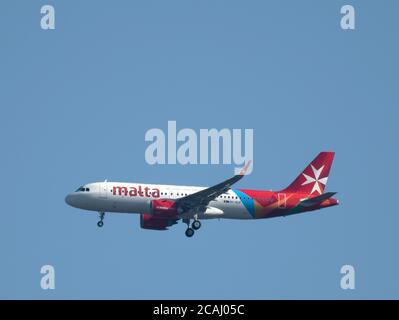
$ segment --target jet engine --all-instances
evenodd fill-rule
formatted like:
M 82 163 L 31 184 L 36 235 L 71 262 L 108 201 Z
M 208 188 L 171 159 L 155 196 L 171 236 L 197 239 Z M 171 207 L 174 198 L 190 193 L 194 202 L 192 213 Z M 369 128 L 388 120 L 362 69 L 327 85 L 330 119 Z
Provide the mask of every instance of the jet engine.
M 151 209 L 151 214 L 156 216 L 160 218 L 174 218 L 178 215 L 178 211 L 175 205 L 175 201 L 159 199 L 160 200 L 152 200 L 150 205 Z
M 177 223 L 177 219 L 159 218 L 158 217 L 151 214 L 141 214 L 140 217 L 140 224 L 141 228 L 145 229 L 160 230 L 166 230 L 171 226 Z

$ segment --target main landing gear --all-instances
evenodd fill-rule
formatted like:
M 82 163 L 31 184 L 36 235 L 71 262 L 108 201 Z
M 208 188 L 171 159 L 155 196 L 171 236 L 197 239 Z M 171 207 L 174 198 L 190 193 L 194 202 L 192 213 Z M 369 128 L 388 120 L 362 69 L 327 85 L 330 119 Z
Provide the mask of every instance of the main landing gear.
M 192 228 L 195 230 L 197 230 L 201 228 L 201 222 L 198 220 L 194 220 L 192 224 Z
M 105 214 L 104 212 L 100 212 L 99 215 L 100 219 L 97 223 L 97 225 L 99 228 L 103 227 L 104 223 L 103 221 L 104 219 Z
M 192 228 L 188 227 L 185 232 L 185 234 L 187 237 L 191 237 L 193 236 L 195 232 Z
M 183 222 L 187 224 L 187 228 L 185 232 L 185 234 L 187 237 L 191 237 L 194 235 L 195 231 L 201 228 L 201 222 L 197 219 L 199 218 L 195 218 L 190 228 L 190 219 L 183 219 Z

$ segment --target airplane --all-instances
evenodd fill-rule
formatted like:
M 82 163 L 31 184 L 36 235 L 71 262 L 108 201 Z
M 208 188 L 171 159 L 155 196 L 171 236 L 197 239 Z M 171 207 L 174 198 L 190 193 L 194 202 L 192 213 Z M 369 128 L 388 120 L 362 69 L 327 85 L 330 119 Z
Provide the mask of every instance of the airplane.
M 65 201 L 70 206 L 99 213 L 98 227 L 103 227 L 105 212 L 124 213 L 135 213 L 140 214 L 140 228 L 155 230 L 167 230 L 180 220 L 188 225 L 184 235 L 191 238 L 197 230 L 201 228 L 201 220 L 218 218 L 231 219 L 260 219 L 293 215 L 338 205 L 339 201 L 333 197 L 337 192 L 324 192 L 335 153 L 331 152 L 321 152 L 317 156 L 289 186 L 279 191 L 273 191 L 242 189 L 232 189 L 232 185 L 242 179 L 251 162 L 246 164 L 240 173 L 222 182 L 208 188 L 189 186 L 163 185 L 119 182 L 99 182 L 86 184 L 66 196 Z

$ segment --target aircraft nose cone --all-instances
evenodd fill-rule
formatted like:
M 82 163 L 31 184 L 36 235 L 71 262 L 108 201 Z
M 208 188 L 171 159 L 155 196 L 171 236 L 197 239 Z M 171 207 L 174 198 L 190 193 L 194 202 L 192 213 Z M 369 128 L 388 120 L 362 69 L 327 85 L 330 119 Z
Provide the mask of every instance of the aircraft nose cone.
M 69 194 L 65 197 L 65 201 L 68 205 L 73 206 L 72 198 L 73 198 L 71 194 Z

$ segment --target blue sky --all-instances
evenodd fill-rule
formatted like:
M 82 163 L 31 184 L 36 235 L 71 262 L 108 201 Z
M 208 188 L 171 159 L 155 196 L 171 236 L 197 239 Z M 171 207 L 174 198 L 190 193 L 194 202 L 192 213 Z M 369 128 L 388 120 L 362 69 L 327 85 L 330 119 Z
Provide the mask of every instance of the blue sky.
M 398 85 L 397 1 L 389 1 L 314 1 L 14 1 L 6 0 L 0 4 L 1 65 L 0 80 L 2 197 L 0 297 L 52 299 L 66 298 L 179 299 L 217 299 L 330 298 L 334 299 L 399 298 L 398 213 L 396 202 L 398 151 Z M 145 132 L 151 128 L 167 129 L 167 120 L 176 120 L 178 128 L 252 128 L 254 132 L 254 171 L 236 185 L 242 188 L 277 189 L 288 185 L 319 151 L 333 150 L 337 153 L 326 190 L 339 192 L 340 206 L 304 215 L 257 221 L 205 221 L 201 230 L 190 240 L 184 236 L 185 225 L 179 224 L 166 233 L 142 230 L 137 215 L 107 215 L 102 231 L 96 227 L 97 215 L 68 207 L 64 202 L 65 195 L 83 183 L 110 180 L 192 185 L 211 185 L 231 176 L 235 165 L 151 166 L 145 162 Z M 356 8 L 356 31 L 344 31 L 339 27 L 340 7 L 350 3 Z M 56 12 L 56 30 L 46 31 L 40 29 L 40 7 L 44 4 L 54 5 Z M 40 288 L 40 267 L 46 264 L 54 265 L 56 272 L 56 290 L 45 291 Z M 346 264 L 354 265 L 356 272 L 356 290 L 340 289 L 340 267 Z

